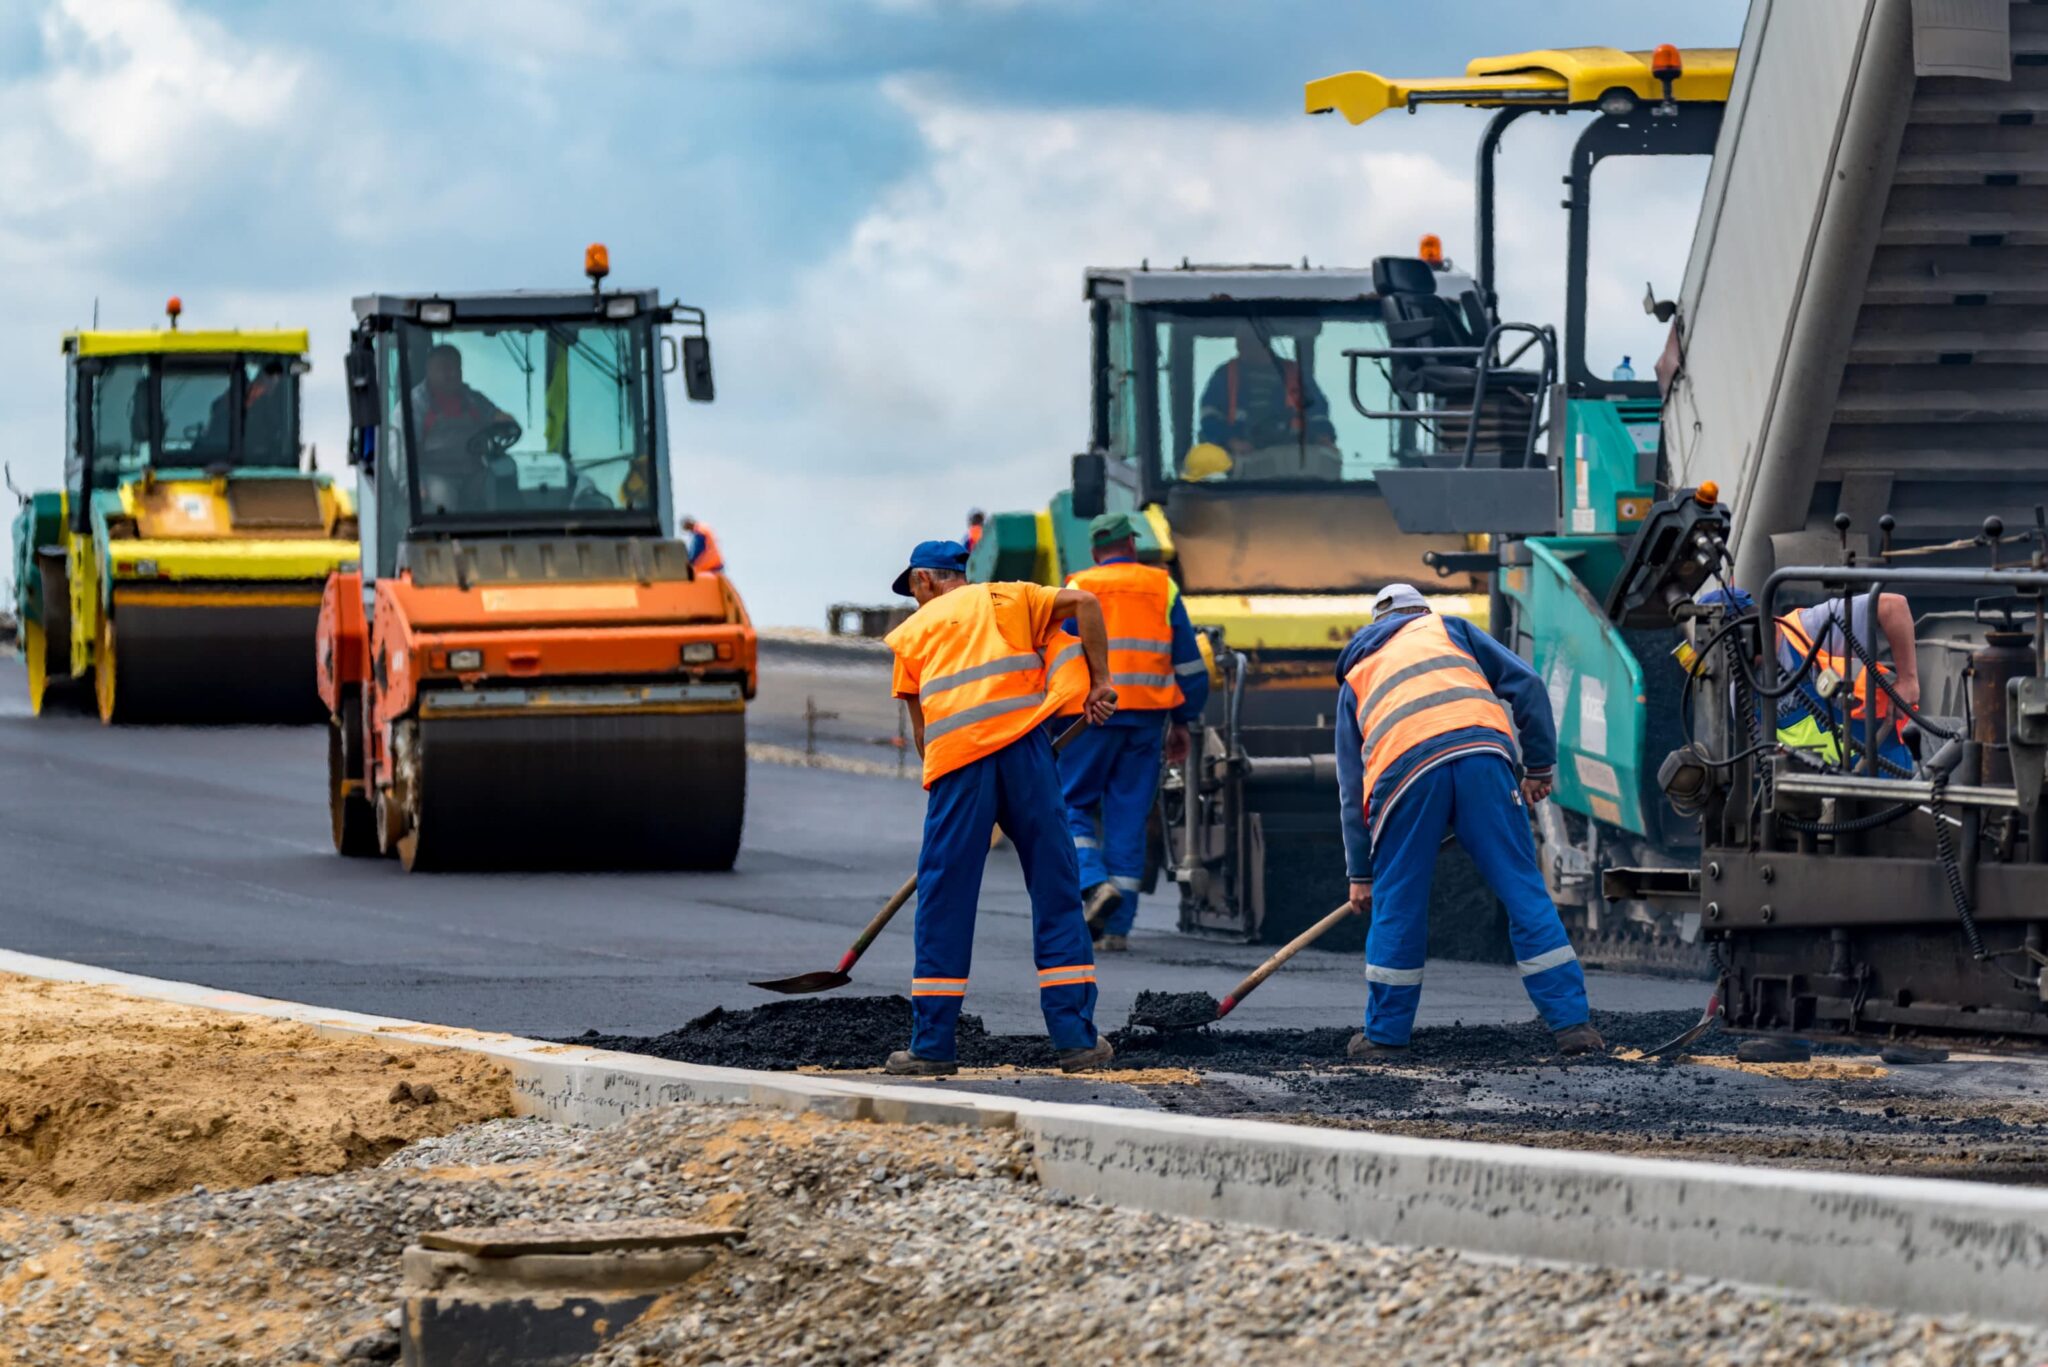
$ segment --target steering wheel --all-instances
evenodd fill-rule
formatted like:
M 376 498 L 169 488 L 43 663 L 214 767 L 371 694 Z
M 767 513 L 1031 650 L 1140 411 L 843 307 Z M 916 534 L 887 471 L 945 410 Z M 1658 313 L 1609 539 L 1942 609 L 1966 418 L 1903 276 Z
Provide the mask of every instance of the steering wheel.
M 486 423 L 468 438 L 466 448 L 469 454 L 481 461 L 505 455 L 524 433 L 519 424 L 506 417 Z

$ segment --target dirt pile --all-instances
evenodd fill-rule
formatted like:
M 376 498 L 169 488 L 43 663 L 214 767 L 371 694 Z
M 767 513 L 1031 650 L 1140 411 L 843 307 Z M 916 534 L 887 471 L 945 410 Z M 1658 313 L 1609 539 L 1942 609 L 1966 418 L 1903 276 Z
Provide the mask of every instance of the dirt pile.
M 146 1201 L 189 1189 L 243 1187 L 310 1173 L 333 1173 L 378 1163 L 409 1141 L 510 1112 L 511 1088 L 504 1071 L 474 1055 L 322 1036 L 304 1025 L 145 1001 L 103 988 L 0 976 L 0 1205 L 37 1210 L 69 1209 L 100 1201 Z

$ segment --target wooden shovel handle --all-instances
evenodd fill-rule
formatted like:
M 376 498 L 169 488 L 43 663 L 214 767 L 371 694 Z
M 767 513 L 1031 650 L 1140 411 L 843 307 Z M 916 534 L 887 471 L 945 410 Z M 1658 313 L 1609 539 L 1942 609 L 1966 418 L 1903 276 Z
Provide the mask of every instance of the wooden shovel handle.
M 1297 953 L 1311 944 L 1348 917 L 1358 914 L 1358 909 L 1348 900 L 1283 946 L 1245 977 L 1219 1005 L 1218 1019 L 1225 1015 Z

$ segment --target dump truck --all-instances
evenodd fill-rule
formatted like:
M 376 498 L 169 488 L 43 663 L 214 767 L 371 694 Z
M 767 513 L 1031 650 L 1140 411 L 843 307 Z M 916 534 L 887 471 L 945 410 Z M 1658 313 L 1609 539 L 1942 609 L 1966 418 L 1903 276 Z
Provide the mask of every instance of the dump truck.
M 65 336 L 66 448 L 62 488 L 22 494 L 13 532 L 15 602 L 32 711 L 42 715 L 54 701 L 93 699 L 102 721 L 310 719 L 320 715 L 310 654 L 323 587 L 330 573 L 358 558 L 356 512 L 351 493 L 309 465 L 300 434 L 299 382 L 308 367 L 305 330 L 180 330 L 181 301 L 171 299 L 165 329 L 76 331 Z
M 1452 568 L 1486 543 L 1463 534 L 1410 535 L 1395 524 L 1386 480 L 1446 454 L 1520 463 L 1532 438 L 1530 387 L 1511 392 L 1504 382 L 1464 412 L 1417 413 L 1395 388 L 1403 381 L 1359 360 L 1415 326 L 1389 316 L 1397 284 L 1460 308 L 1475 286 L 1434 248 L 1405 283 L 1366 268 L 1251 265 L 1091 268 L 1084 275 L 1093 375 L 1088 449 L 1073 459 L 1072 481 L 1041 510 L 994 513 L 968 567 L 971 578 L 1058 582 L 1091 562 L 1086 523 L 1104 509 L 1140 512 L 1139 557 L 1170 569 L 1218 685 L 1186 760 L 1165 772 L 1147 882 L 1169 877 L 1179 888 L 1179 927 L 1190 934 L 1284 942 L 1348 897 L 1333 767 L 1335 666 L 1344 644 L 1369 620 L 1372 595 L 1389 582 L 1429 578 L 1434 609 L 1486 624 L 1491 605 L 1483 578 L 1426 576 L 1426 555 Z M 1433 916 L 1439 953 L 1504 954 L 1504 920 L 1462 851 L 1451 850 L 1435 893 L 1438 907 L 1471 904 L 1471 913 Z M 1356 947 L 1363 930 L 1346 925 L 1323 942 Z
M 1511 128 L 1532 114 L 1582 116 L 1566 170 L 1565 309 L 1558 374 L 1543 404 L 1543 440 L 1520 469 L 1447 461 L 1384 479 L 1396 524 L 1410 533 L 1490 532 L 1488 553 L 1454 561 L 1459 571 L 1485 574 L 1495 603 L 1492 634 L 1531 663 L 1546 683 L 1558 723 L 1559 757 L 1554 798 L 1536 808 L 1539 862 L 1580 957 L 1592 962 L 1692 975 L 1709 969 L 1697 916 L 1656 899 L 1607 900 L 1601 880 L 1610 867 L 1684 866 L 1697 855 L 1696 823 L 1669 808 L 1656 782 L 1657 764 L 1680 739 L 1679 675 L 1669 663 L 1680 633 L 1670 620 L 1617 624 L 1604 609 L 1616 588 L 1626 551 L 1676 477 L 1663 437 L 1663 405 L 1655 379 L 1597 374 L 1587 358 L 1597 169 L 1617 158 L 1707 158 L 1714 152 L 1735 70 L 1735 50 L 1664 47 L 1639 52 L 1597 47 L 1548 49 L 1477 59 L 1460 76 L 1414 79 L 1351 71 L 1312 82 L 1304 90 L 1307 113 L 1340 113 L 1354 125 L 1391 111 L 1450 105 L 1493 110 L 1478 143 L 1475 294 L 1464 301 L 1476 334 L 1496 330 L 1495 343 L 1519 330 L 1501 319 L 1496 214 L 1501 160 L 1517 146 Z M 1456 313 L 1439 309 L 1436 326 L 1401 339 L 1389 364 L 1425 399 L 1455 403 L 1472 382 L 1442 366 L 1442 347 L 1480 339 L 1456 336 Z M 1608 204 L 1606 213 L 1625 216 L 1627 204 Z M 1421 299 L 1404 307 L 1428 318 Z
M 595 244 L 586 255 L 589 289 L 370 295 L 356 298 L 348 362 L 352 460 L 362 487 L 361 563 L 330 578 L 320 608 L 317 676 L 330 716 L 328 780 L 333 843 L 343 856 L 396 855 L 405 869 L 608 865 L 729 869 L 740 847 L 745 805 L 745 705 L 756 693 L 756 633 L 729 578 L 693 571 L 686 545 L 674 536 L 664 375 L 679 369 L 690 401 L 714 398 L 704 311 L 661 300 L 654 289 L 607 289 L 608 255 Z

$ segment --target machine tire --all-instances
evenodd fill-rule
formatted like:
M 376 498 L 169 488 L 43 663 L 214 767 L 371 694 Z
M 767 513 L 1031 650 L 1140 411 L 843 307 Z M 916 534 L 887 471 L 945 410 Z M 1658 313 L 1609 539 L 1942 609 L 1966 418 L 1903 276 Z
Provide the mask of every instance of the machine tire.
M 119 691 L 120 681 L 116 652 L 116 635 L 111 613 L 103 612 L 97 629 L 93 683 L 94 695 L 100 722 L 110 726 L 129 719 L 123 706 Z
M 372 857 L 379 854 L 375 812 L 360 786 L 363 769 L 360 756 L 350 763 L 350 749 L 360 746 L 360 698 L 352 689 L 343 699 L 341 712 L 330 720 L 328 740 L 328 784 L 332 839 L 337 853 L 345 857 Z M 352 778 L 359 784 L 356 792 L 347 792 L 344 785 Z

